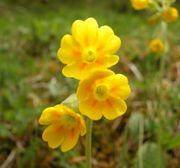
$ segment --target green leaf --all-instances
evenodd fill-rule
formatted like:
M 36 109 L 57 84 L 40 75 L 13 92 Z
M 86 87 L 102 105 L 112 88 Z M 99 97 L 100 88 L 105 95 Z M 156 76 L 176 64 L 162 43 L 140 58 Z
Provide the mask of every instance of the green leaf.
M 152 142 L 147 142 L 143 144 L 139 149 L 136 157 L 135 168 L 141 168 L 139 167 L 146 168 L 163 168 L 165 167 L 164 162 L 164 157 L 162 152 L 159 153 L 159 149 L 156 143 Z
M 170 140 L 168 144 L 167 149 L 170 150 L 175 148 L 180 147 L 180 134 L 178 134 L 178 135 Z
M 139 127 L 140 123 L 143 119 L 143 115 L 141 113 L 135 112 L 133 113 L 132 114 L 129 120 L 128 125 L 130 132 L 131 135 L 135 143 L 136 141 L 137 143 L 139 136 L 138 136 L 139 134 Z

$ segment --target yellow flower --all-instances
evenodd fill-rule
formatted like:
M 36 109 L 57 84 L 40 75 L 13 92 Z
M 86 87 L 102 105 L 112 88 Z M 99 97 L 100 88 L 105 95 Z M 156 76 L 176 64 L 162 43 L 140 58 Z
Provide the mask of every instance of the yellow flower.
M 81 81 L 80 82 L 77 92 L 77 97 L 79 100 L 79 109 L 81 113 L 87 116 L 91 119 L 94 120 L 98 120 L 102 118 L 102 116 L 110 120 L 112 120 L 125 113 L 125 112 L 127 108 L 126 104 L 124 100 L 126 100 L 130 94 L 130 88 L 128 84 L 128 80 L 124 75 L 120 74 L 113 74 L 115 73 L 109 70 L 99 70 L 92 73 L 88 76 L 88 77 Z
M 147 21 L 150 25 L 154 25 L 158 23 L 160 21 L 160 17 L 157 15 L 154 15 L 150 16 L 147 20 Z
M 168 22 L 172 22 L 177 20 L 179 13 L 178 15 L 178 10 L 177 9 L 173 7 L 169 7 L 169 8 L 164 9 L 163 13 L 163 17 L 164 21 Z
M 118 55 L 114 55 L 120 47 L 122 41 L 114 33 L 112 29 L 108 26 L 104 26 L 98 27 L 98 24 L 94 18 L 89 18 L 84 21 L 80 20 L 76 20 L 72 25 L 72 30 L 71 28 L 72 35 L 67 34 L 62 38 L 59 50 L 58 51 L 58 57 L 61 62 L 68 65 L 63 68 L 62 73 L 67 77 L 72 77 L 77 79 L 81 79 L 88 75 L 92 71 L 95 69 L 108 68 L 117 63 L 119 59 Z
M 39 120 L 39 123 L 43 125 L 48 125 L 48 126 L 44 131 L 42 135 L 42 139 L 47 142 L 50 148 L 56 148 L 61 145 L 61 149 L 64 153 L 65 152 L 73 148 L 76 144 L 80 135 L 82 136 L 86 133 L 86 129 L 85 122 L 81 115 L 75 112 L 71 109 L 64 105 L 60 104 L 53 107 L 46 108 L 42 113 L 42 114 Z
M 141 10 L 147 8 L 150 2 L 150 0 L 131 0 L 131 3 L 134 9 L 139 10 Z
M 160 53 L 164 51 L 165 49 L 165 47 L 162 41 L 160 40 L 162 39 L 157 38 L 153 39 L 149 44 L 149 47 L 150 51 L 156 53 Z

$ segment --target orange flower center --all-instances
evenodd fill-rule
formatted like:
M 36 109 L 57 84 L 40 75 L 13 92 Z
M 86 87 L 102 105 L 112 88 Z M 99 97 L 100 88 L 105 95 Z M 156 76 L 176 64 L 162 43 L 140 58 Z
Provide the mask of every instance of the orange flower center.
M 99 84 L 95 86 L 94 92 L 95 98 L 99 100 L 103 100 L 107 99 L 107 98 L 109 95 L 109 86 L 106 84 Z
M 92 49 L 90 49 L 86 50 L 82 55 L 83 59 L 86 63 L 91 63 L 95 61 L 97 57 L 97 53 Z

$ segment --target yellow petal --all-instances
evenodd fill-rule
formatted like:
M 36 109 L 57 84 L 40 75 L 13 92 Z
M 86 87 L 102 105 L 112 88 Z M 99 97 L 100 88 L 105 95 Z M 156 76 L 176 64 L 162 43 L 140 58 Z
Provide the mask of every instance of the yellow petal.
M 80 57 L 80 53 L 81 54 L 79 50 L 78 52 L 78 46 L 73 39 L 71 35 L 66 35 L 62 38 L 61 43 L 61 47 L 58 51 L 58 56 L 59 60 L 65 64 L 69 64 L 75 62 L 73 61 L 77 61 Z
M 65 152 L 73 148 L 77 143 L 79 136 L 79 130 L 73 129 L 75 130 L 71 130 L 66 133 L 64 140 L 61 146 L 62 153 L 63 152 Z
M 50 148 L 54 148 L 52 149 L 59 147 L 62 142 L 64 138 L 64 134 L 65 132 L 62 126 L 53 124 L 53 125 L 48 126 L 44 131 L 42 135 L 42 139 L 45 141 L 47 141 Z
M 80 134 L 81 136 L 85 135 L 86 131 L 86 124 L 84 119 L 81 115 L 77 114 L 78 118 L 79 116 L 80 122 L 80 130 L 81 128 Z
M 65 35 L 64 35 L 61 41 L 61 44 L 60 44 L 62 48 L 66 49 L 70 49 L 74 47 L 73 39 L 71 35 L 67 34 Z
M 106 77 L 114 74 L 114 72 L 110 70 L 98 70 L 94 71 L 89 75 L 84 78 L 85 79 L 81 81 L 78 87 L 77 92 L 77 96 L 79 100 L 82 100 L 88 98 L 90 94 L 91 96 L 92 92 L 92 88 L 93 90 L 92 86 L 94 82 L 98 79 Z
M 85 32 L 86 34 L 85 26 L 84 22 L 81 20 L 77 20 L 73 22 L 71 32 L 72 32 L 72 36 L 74 37 L 77 42 L 84 46 L 83 44 L 85 41 Z
M 112 96 L 121 98 L 121 99 L 125 100 L 129 97 L 131 90 L 130 92 L 130 88 L 129 86 L 127 77 L 121 74 L 115 74 L 117 75 L 110 76 L 106 78 L 106 82 L 108 82 L 111 87 L 111 88 L 110 92 Z
M 58 108 L 58 109 L 55 107 L 48 107 L 50 108 L 46 108 L 42 113 L 39 120 L 39 123 L 43 125 L 47 125 L 53 122 L 53 121 L 57 121 L 60 117 L 60 116 L 64 114 L 64 113 L 61 108 Z
M 108 46 L 107 44 L 105 50 L 104 48 L 105 52 L 112 54 L 117 52 L 121 45 L 121 41 L 119 37 L 115 36 L 108 42 Z
M 70 64 L 74 62 L 74 58 L 76 57 L 73 57 L 72 52 L 68 50 L 65 50 L 61 48 L 58 50 L 58 57 L 61 62 L 65 64 Z
M 95 100 L 92 99 L 94 98 L 90 98 L 84 101 L 81 101 L 79 105 L 79 109 L 81 113 L 93 120 L 98 120 L 102 118 L 102 113 L 100 107 L 99 109 L 99 104 L 97 103 L 100 103 Z
M 76 79 L 80 79 L 84 78 L 83 64 L 79 63 L 72 63 L 74 64 L 70 64 L 64 67 L 62 71 L 62 72 L 64 75 L 64 76 L 68 77 L 72 77 Z
M 105 56 L 104 60 L 104 64 L 106 64 L 107 68 L 108 68 L 118 63 L 119 59 L 119 56 L 115 55 L 108 55 L 106 56 Z
M 89 18 L 85 20 L 86 30 L 87 35 L 87 39 L 85 40 L 87 40 L 87 44 L 90 45 L 95 43 L 93 42 L 95 42 L 97 37 L 98 25 L 97 21 L 93 18 Z
M 112 29 L 108 26 L 103 26 L 101 27 L 100 27 L 98 31 L 98 35 L 97 50 L 100 52 L 106 53 L 113 54 L 120 48 L 121 42 L 120 38 L 114 35 L 114 33 Z
M 76 20 L 72 25 L 72 34 L 76 41 L 80 44 L 82 45 L 80 46 L 87 46 L 93 43 L 96 39 L 97 32 L 98 28 L 98 25 L 95 19 L 91 18 L 89 18 L 84 21 L 80 20 Z
M 116 99 L 112 98 L 106 101 L 106 105 L 104 105 L 102 112 L 105 118 L 109 120 L 112 120 L 122 115 L 126 112 L 127 108 L 126 104 L 123 100 L 119 99 Z
M 104 45 L 104 44 L 108 43 L 108 40 L 112 38 L 114 35 L 114 33 L 112 29 L 108 26 L 101 26 L 98 31 L 98 40 L 97 38 L 98 43 L 97 41 L 98 46 L 97 46 L 100 50 Z

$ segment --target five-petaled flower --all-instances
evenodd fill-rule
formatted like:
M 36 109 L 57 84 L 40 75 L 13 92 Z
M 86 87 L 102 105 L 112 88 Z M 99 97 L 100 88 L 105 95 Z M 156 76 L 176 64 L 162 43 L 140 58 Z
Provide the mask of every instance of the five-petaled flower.
M 64 153 L 65 152 L 73 148 L 76 144 L 80 135 L 83 136 L 86 132 L 86 127 L 85 122 L 81 115 L 80 115 L 65 105 L 60 104 L 53 107 L 46 108 L 42 113 L 42 114 L 39 120 L 39 123 L 43 125 L 48 125 L 48 126 L 44 131 L 42 135 L 42 140 L 47 141 L 50 148 L 56 148 L 61 145 L 61 149 Z
M 61 62 L 68 65 L 63 68 L 62 73 L 67 77 L 72 77 L 76 79 L 82 79 L 94 70 L 97 69 L 105 69 L 110 67 L 118 62 L 119 58 L 115 53 L 120 49 L 121 42 L 120 38 L 115 35 L 112 29 L 108 26 L 104 26 L 98 27 L 97 21 L 93 18 L 89 18 L 84 21 L 80 20 L 76 20 L 72 25 L 72 30 L 71 28 L 72 35 L 68 34 L 63 37 L 61 41 L 60 47 L 58 51 L 58 57 Z
M 125 113 L 127 108 L 126 104 L 124 100 L 126 100 L 130 94 L 130 88 L 128 84 L 128 80 L 124 75 L 120 74 L 116 74 L 110 70 L 98 70 L 93 72 L 89 75 L 89 76 L 81 81 L 78 87 L 77 93 L 77 97 L 79 100 L 79 109 L 81 113 L 87 116 L 91 119 L 94 120 L 98 120 L 102 118 L 102 116 L 110 120 L 112 120 Z

